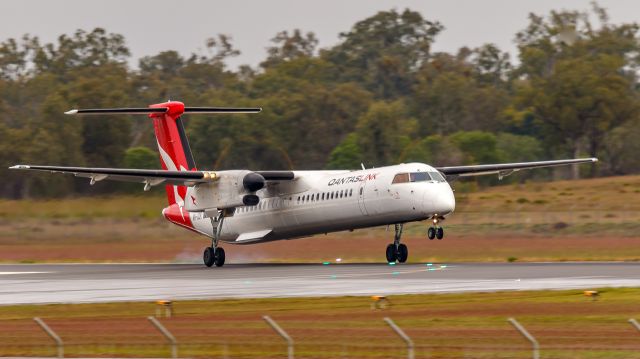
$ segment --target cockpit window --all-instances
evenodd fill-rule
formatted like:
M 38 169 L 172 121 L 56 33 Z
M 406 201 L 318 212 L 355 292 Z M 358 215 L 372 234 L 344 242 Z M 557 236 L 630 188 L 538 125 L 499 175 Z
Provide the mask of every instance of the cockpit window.
M 409 174 L 407 173 L 400 173 L 395 175 L 393 180 L 392 183 L 393 184 L 401 183 L 405 183 L 409 182 Z
M 416 182 L 429 181 L 432 179 L 431 178 L 428 173 L 424 172 L 415 172 L 410 174 L 410 178 L 411 182 Z
M 446 182 L 445 178 L 438 172 L 429 172 L 430 176 L 431 174 L 432 179 L 438 182 Z

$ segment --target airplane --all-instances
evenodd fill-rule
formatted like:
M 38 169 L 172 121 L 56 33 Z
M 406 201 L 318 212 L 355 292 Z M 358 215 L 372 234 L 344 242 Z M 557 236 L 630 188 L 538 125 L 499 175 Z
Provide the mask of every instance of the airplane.
M 518 170 L 596 162 L 597 158 L 585 158 L 530 162 L 441 167 L 435 167 L 422 163 L 407 163 L 383 167 L 353 170 L 281 171 L 222 170 L 212 171 L 197 170 L 181 118 L 185 114 L 258 113 L 262 108 L 186 107 L 182 102 L 169 101 L 141 108 L 76 109 L 64 113 L 70 115 L 147 114 L 153 121 L 162 170 L 47 166 L 39 165 L 15 165 L 9 169 L 48 171 L 52 173 L 66 173 L 89 179 L 91 185 L 103 180 L 135 182 L 143 184 L 146 192 L 153 186 L 165 184 L 168 206 L 162 210 L 162 215 L 172 223 L 210 238 L 212 244 L 204 249 L 203 262 L 208 267 L 223 267 L 226 255 L 220 244 L 250 244 L 305 237 L 326 233 L 380 226 L 395 226 L 394 242 L 387 245 L 385 253 L 387 263 L 405 263 L 408 258 L 408 248 L 401 240 L 404 223 L 430 220 L 427 237 L 440 239 L 444 238 L 444 228 L 439 224 L 455 211 L 455 197 L 449 181 L 461 177 L 496 174 L 500 179 Z

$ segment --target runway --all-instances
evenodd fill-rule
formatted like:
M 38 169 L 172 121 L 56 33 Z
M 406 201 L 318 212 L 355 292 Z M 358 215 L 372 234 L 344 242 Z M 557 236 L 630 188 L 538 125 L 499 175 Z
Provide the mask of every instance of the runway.
M 0 304 L 73 303 L 152 300 L 163 299 L 183 300 L 188 299 L 290 297 L 312 296 L 379 295 L 481 291 L 594 288 L 601 287 L 640 287 L 640 263 L 513 263 L 491 264 L 443 264 L 429 263 L 396 265 L 376 264 L 334 264 L 228 264 L 221 268 L 207 268 L 199 264 L 44 264 L 0 265 Z

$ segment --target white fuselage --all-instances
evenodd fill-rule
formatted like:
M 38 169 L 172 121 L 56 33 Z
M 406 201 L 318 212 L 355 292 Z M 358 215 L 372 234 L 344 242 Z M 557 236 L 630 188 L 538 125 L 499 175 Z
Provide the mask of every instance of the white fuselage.
M 236 244 L 245 244 L 309 236 L 317 234 L 422 220 L 450 215 L 456 206 L 452 189 L 440 174 L 431 166 L 419 163 L 411 163 L 356 171 L 295 171 L 295 180 L 269 182 L 265 188 L 257 192 L 261 202 L 256 206 L 236 207 L 234 214 L 224 219 L 220 240 Z M 214 230 L 211 221 L 202 213 L 190 213 L 191 220 L 196 231 L 211 237 Z

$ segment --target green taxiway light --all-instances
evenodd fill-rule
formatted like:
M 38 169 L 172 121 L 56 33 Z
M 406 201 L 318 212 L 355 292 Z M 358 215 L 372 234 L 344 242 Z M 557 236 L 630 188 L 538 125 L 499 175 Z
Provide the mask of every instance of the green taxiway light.
M 329 262 L 324 262 L 321 264 L 325 265 L 329 265 L 331 263 Z
M 389 262 L 388 265 L 396 265 L 396 263 L 394 262 Z
M 430 263 L 427 263 L 426 266 L 431 266 L 434 264 Z

